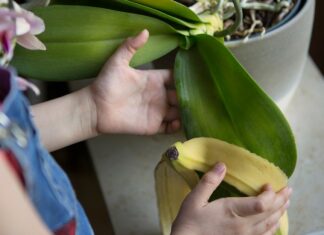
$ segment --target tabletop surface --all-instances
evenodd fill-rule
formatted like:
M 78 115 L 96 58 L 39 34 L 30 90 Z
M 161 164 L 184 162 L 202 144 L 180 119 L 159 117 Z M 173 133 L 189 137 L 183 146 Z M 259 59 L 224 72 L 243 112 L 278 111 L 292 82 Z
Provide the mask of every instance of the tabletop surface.
M 98 137 L 88 141 L 88 146 L 90 151 L 109 212 L 114 229 L 116 235 L 159 235 L 160 232 L 154 187 L 154 179 L 153 175 L 154 169 L 164 151 L 173 143 L 184 139 L 183 135 L 181 133 L 174 135 L 162 135 L 150 137 L 122 135 L 107 135 Z M 293 130 L 296 140 L 298 151 L 298 160 L 296 169 L 289 183 L 294 189 L 289 210 L 290 226 L 290 235 L 305 235 L 309 233 L 324 230 L 324 182 L 324 160 L 322 156 L 324 152 L 324 81 L 323 76 L 318 70 L 310 58 L 307 62 L 301 82 L 294 96 L 284 112 Z

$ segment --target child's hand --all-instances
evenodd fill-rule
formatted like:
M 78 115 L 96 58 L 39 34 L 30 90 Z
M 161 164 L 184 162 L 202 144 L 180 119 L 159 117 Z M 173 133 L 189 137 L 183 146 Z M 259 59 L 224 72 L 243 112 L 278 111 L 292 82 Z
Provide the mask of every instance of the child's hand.
M 97 79 L 89 86 L 68 95 L 46 102 L 33 106 L 33 114 L 35 122 L 40 131 L 41 138 L 44 145 L 50 152 L 80 141 L 96 136 L 101 133 L 155 134 L 159 132 L 171 133 L 177 131 L 180 127 L 180 117 L 177 105 L 177 101 L 175 89 L 172 89 L 172 72 L 169 70 L 137 70 L 129 66 L 129 63 L 136 50 L 145 44 L 148 38 L 148 31 L 145 30 L 139 35 L 124 42 L 104 66 Z
M 273 192 L 270 186 L 266 186 L 263 192 L 258 197 L 228 198 L 224 198 L 208 203 L 208 200 L 212 193 L 218 186 L 224 177 L 225 173 L 225 164 L 219 163 L 211 171 L 207 172 L 194 190 L 187 196 L 173 225 L 171 235 L 262 235 L 269 235 L 274 234 L 279 225 L 278 223 L 280 218 L 286 210 L 289 204 L 289 197 L 291 193 L 291 188 L 285 188 L 277 193 Z
M 179 113 L 177 107 L 177 101 L 176 94 L 174 89 L 166 89 L 172 87 L 172 72 L 169 70 L 138 70 L 130 67 L 129 63 L 136 51 L 145 44 L 149 36 L 148 31 L 145 30 L 138 35 L 125 41 L 108 61 L 103 68 L 98 77 L 91 87 L 91 92 L 96 109 L 96 117 L 97 121 L 96 130 L 99 133 L 117 133 L 148 134 L 155 134 L 159 132 L 163 132 L 170 133 L 176 131 L 180 128 Z

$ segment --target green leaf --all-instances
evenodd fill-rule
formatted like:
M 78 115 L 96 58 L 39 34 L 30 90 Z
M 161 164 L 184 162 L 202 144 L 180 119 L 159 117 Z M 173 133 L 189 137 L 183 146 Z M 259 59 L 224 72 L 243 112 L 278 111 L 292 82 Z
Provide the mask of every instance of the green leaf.
M 42 40 L 48 49 L 45 51 L 32 51 L 19 47 L 16 48 L 13 64 L 22 75 L 33 78 L 45 80 L 66 80 L 87 78 L 96 76 L 102 66 L 121 43 L 127 38 L 135 35 L 144 29 L 148 29 L 150 33 L 150 37 L 148 43 L 138 51 L 131 62 L 131 66 L 137 66 L 151 61 L 160 57 L 176 48 L 186 40 L 167 24 L 159 20 L 146 16 L 93 7 L 77 6 L 52 6 L 39 9 L 34 12 L 45 21 L 46 31 L 38 37 Z
M 118 2 L 134 9 L 138 11 L 135 12 L 138 13 L 145 14 L 150 16 L 154 16 L 167 21 L 172 24 L 172 22 L 176 24 L 171 25 L 176 28 L 182 27 L 181 30 L 184 27 L 187 27 L 183 30 L 190 29 L 194 29 L 202 25 L 204 23 L 197 22 L 193 22 L 187 21 L 177 17 L 171 15 L 158 9 L 152 7 L 148 5 L 143 5 L 134 1 L 126 0 L 117 0 L 117 2 Z
M 182 122 L 183 122 L 187 138 L 189 139 L 202 136 L 207 137 L 213 137 L 241 146 L 243 146 L 235 132 L 234 128 L 226 109 L 217 91 L 216 90 L 208 68 L 202 58 L 198 50 L 197 46 L 194 46 L 188 50 L 180 50 L 176 57 L 174 70 L 174 74 L 179 103 L 180 102 Z
M 214 137 L 246 148 L 278 166 L 290 177 L 295 167 L 296 161 L 296 148 L 293 136 L 290 128 L 285 118 L 281 112 L 273 102 L 258 86 L 251 77 L 242 67 L 224 45 L 216 39 L 207 35 L 200 35 L 196 37 L 196 45 L 188 51 L 181 50 L 176 58 L 175 71 L 176 86 L 178 91 L 178 95 L 182 112 L 182 117 L 188 139 L 199 136 Z
M 187 21 L 198 22 L 202 22 L 200 18 L 191 10 L 187 7 L 173 0 L 160 0 L 156 1 L 148 0 L 129 0 L 131 1 L 139 3 L 164 12 L 176 17 Z

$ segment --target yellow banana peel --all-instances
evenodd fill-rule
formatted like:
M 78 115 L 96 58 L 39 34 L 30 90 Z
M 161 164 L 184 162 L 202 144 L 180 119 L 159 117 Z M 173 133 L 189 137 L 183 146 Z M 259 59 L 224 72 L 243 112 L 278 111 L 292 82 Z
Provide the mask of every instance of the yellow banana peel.
M 160 220 L 163 235 L 170 234 L 172 224 L 180 208 L 182 202 L 186 196 L 199 181 L 196 171 L 206 172 L 214 166 L 218 162 L 226 163 L 227 171 L 224 181 L 233 186 L 241 192 L 249 196 L 253 196 L 257 195 L 265 184 L 270 184 L 276 192 L 287 186 L 288 180 L 287 176 L 282 172 L 280 168 L 271 163 L 267 160 L 257 155 L 252 153 L 241 147 L 213 138 L 199 137 L 201 138 L 194 138 L 183 143 L 178 142 L 168 149 L 162 158 L 155 171 L 156 189 Z M 280 228 L 275 235 L 288 235 L 288 216 L 285 212 L 280 221 Z

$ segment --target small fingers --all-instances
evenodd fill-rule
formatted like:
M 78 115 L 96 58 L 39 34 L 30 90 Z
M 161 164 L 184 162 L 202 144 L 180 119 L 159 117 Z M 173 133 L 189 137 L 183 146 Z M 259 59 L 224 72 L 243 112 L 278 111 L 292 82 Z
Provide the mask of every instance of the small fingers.
M 274 235 L 279 228 L 280 227 L 280 223 L 275 224 L 269 231 L 268 231 L 262 234 L 259 235 Z
M 174 120 L 179 120 L 180 118 L 180 113 L 178 109 L 179 108 L 172 107 L 171 106 L 167 112 L 166 116 L 164 117 L 164 121 L 168 122 L 172 122 Z
M 282 209 L 289 201 L 289 196 L 291 195 L 292 189 L 288 187 L 285 187 L 285 188 L 278 192 L 275 197 L 274 201 L 269 205 L 268 209 L 264 211 L 264 212 L 254 216 L 253 220 L 257 223 L 261 222 L 268 218 L 269 216 L 277 211 Z
M 167 97 L 169 105 L 174 106 L 178 106 L 178 102 L 176 90 L 172 89 L 168 89 L 167 92 Z
M 169 134 L 174 133 L 180 130 L 181 126 L 181 124 L 180 120 L 176 119 L 177 120 L 174 120 L 170 122 L 163 122 L 160 127 L 158 133 L 162 133 Z
M 166 87 L 170 88 L 174 88 L 174 82 L 173 75 L 173 71 L 168 69 L 165 69 L 161 70 L 156 70 L 156 71 L 161 73 L 162 78 Z
M 174 88 L 173 71 L 169 69 L 154 69 L 152 70 L 142 70 L 144 73 L 144 71 L 148 74 L 153 78 L 156 79 L 160 79 L 162 80 L 164 85 L 168 88 Z
M 214 191 L 219 185 L 222 181 L 225 175 L 226 169 L 226 168 L 225 164 L 221 163 L 217 163 L 211 170 L 206 173 L 205 174 L 197 185 L 191 192 L 188 196 L 187 201 L 189 201 L 194 205 L 199 206 L 203 206 L 207 204 L 209 199 L 211 195 Z
M 275 234 L 280 227 L 281 224 L 280 221 L 279 222 L 273 225 L 273 226 L 269 231 L 269 235 L 271 235 Z
M 147 41 L 149 37 L 149 31 L 145 29 L 137 35 L 133 37 L 127 38 L 110 58 L 106 65 L 105 64 L 104 68 L 110 65 L 111 64 L 115 64 L 128 66 L 132 58 L 138 49 L 142 47 Z
M 272 204 L 275 198 L 275 193 L 270 189 L 271 190 L 266 190 L 259 195 L 255 197 L 236 198 L 232 198 L 229 205 L 231 211 L 239 216 L 243 217 L 260 214 L 261 213 L 268 210 L 268 209 Z
M 269 216 L 269 217 L 257 224 L 256 225 L 255 230 L 255 234 L 272 234 L 277 230 L 275 229 L 277 226 L 279 222 L 280 224 L 280 218 L 282 217 L 289 205 L 289 201 L 278 210 Z
M 288 187 L 285 187 L 276 194 L 276 198 L 274 202 L 271 206 L 271 211 L 269 212 L 273 212 L 278 210 L 288 203 L 289 206 L 289 198 L 292 192 L 292 188 Z
M 264 191 L 268 191 L 273 190 L 271 185 L 269 184 L 265 184 L 262 189 L 262 193 Z

